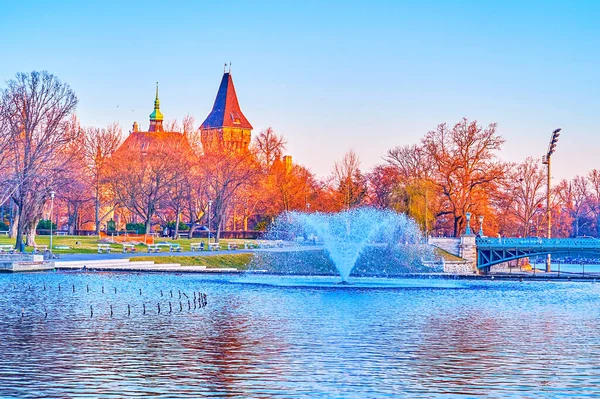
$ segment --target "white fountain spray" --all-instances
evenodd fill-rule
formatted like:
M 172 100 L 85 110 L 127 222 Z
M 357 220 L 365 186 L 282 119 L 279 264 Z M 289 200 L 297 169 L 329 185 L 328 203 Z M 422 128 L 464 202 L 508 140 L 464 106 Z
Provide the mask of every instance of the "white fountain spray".
M 337 213 L 307 213 L 293 212 L 286 215 L 288 229 L 296 234 L 300 232 L 321 244 L 335 265 L 343 281 L 346 282 L 362 252 L 368 246 L 391 246 L 404 248 L 404 253 L 415 247 L 422 248 L 422 234 L 414 221 L 402 214 L 387 210 L 380 210 L 372 208 L 360 208 Z

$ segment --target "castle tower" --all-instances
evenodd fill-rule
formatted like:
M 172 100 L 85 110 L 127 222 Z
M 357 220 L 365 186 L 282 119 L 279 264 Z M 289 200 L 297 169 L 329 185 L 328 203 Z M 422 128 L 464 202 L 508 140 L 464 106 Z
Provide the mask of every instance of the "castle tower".
M 163 132 L 163 115 L 160 110 L 160 103 L 158 93 L 158 81 L 156 84 L 156 95 L 154 103 L 154 110 L 150 115 L 150 119 L 149 132 Z
M 209 151 L 216 146 L 223 146 L 228 149 L 235 150 L 246 150 L 250 144 L 252 127 L 242 112 L 240 108 L 232 78 L 230 72 L 225 72 L 221 81 L 212 110 L 200 127 L 202 144 L 205 152 Z

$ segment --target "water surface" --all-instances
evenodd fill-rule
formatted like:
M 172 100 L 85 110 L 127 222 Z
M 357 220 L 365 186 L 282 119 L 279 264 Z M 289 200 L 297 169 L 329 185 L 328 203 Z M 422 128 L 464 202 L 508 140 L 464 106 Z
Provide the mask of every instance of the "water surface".
M 432 279 L 349 279 L 355 283 L 346 287 L 329 278 L 253 276 L 230 277 L 195 275 L 106 273 L 43 273 L 35 274 L 0 274 L 0 397 L 128 397 L 379 398 L 414 398 L 478 396 L 487 397 L 597 397 L 600 393 L 600 330 L 600 285 L 591 283 L 549 282 L 464 281 Z M 194 308 L 194 293 L 207 293 L 208 306 Z

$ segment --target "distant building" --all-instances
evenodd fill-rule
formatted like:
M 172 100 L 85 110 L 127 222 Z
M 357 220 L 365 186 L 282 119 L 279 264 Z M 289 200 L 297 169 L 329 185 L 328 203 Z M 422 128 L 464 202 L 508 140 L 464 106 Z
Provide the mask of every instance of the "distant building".
M 134 122 L 132 129 L 129 135 L 117 151 L 117 153 L 124 151 L 141 151 L 142 153 L 148 151 L 152 146 L 166 143 L 182 149 L 187 156 L 192 152 L 184 134 L 179 132 L 165 132 L 163 126 L 163 121 L 164 117 L 160 109 L 160 102 L 158 92 L 158 84 L 157 82 L 156 93 L 153 112 L 149 115 L 149 126 L 148 131 L 141 131 L 137 122 Z
M 240 108 L 232 78 L 230 72 L 225 72 L 221 81 L 212 110 L 200 127 L 201 135 L 201 141 L 205 152 L 210 152 L 210 149 L 218 145 L 231 150 L 247 150 L 251 141 L 251 132 L 253 128 L 242 112 Z

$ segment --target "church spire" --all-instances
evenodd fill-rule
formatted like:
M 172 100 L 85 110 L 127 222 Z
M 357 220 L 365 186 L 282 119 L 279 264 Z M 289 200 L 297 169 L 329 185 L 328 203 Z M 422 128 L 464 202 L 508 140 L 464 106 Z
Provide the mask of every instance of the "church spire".
M 162 132 L 163 130 L 162 124 L 164 117 L 160 110 L 160 102 L 158 92 L 158 82 L 156 82 L 156 95 L 154 103 L 154 109 L 150 116 L 150 123 L 149 132 Z

